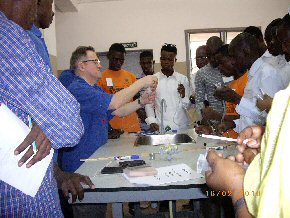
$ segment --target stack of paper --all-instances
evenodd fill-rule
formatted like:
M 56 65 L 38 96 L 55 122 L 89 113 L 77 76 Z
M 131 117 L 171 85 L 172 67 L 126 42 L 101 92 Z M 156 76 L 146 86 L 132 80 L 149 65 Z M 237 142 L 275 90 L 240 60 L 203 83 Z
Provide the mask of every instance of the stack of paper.
M 53 154 L 53 149 L 51 149 L 50 155 L 49 155 L 41 161 L 37 163 L 30 168 L 26 168 L 25 163 L 22 167 L 18 167 L 18 162 L 25 153 L 25 151 L 15 157 L 14 151 L 23 141 L 27 135 L 31 130 L 12 112 L 8 109 L 6 105 L 0 103 L 0 168 L 0 180 L 1 180 L 18 189 L 24 193 L 33 197 L 35 196 L 40 186 L 45 175 L 47 169 L 51 161 Z
M 128 177 L 127 175 L 123 174 L 126 179 L 131 183 L 138 184 L 149 185 L 153 186 L 165 184 L 184 181 L 191 180 L 198 178 L 202 178 L 204 176 L 200 174 L 199 174 L 195 171 L 191 169 L 188 165 L 184 164 L 177 164 L 179 165 L 175 165 L 157 168 L 158 174 L 154 176 L 136 177 Z

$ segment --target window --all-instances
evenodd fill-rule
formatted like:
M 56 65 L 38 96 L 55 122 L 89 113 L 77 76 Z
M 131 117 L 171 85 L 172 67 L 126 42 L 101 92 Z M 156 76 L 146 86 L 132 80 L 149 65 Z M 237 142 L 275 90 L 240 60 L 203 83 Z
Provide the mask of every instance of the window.
M 188 78 L 189 78 L 198 71 L 196 64 L 195 58 L 196 54 L 196 50 L 199 46 L 207 44 L 206 43 L 207 39 L 213 36 L 217 36 L 221 38 L 224 43 L 229 44 L 233 38 L 243 31 L 246 28 L 242 27 L 237 27 L 239 28 L 235 28 L 213 29 L 203 29 L 189 30 L 185 30 L 186 50 L 187 67 L 188 73 Z

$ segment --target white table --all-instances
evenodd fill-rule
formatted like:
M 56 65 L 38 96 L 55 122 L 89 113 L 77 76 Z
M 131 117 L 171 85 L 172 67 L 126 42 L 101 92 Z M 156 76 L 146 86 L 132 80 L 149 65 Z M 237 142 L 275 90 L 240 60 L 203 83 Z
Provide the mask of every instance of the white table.
M 86 189 L 84 198 L 81 203 L 112 203 L 112 209 L 113 217 L 123 217 L 122 204 L 124 202 L 157 201 L 168 200 L 191 199 L 198 199 L 207 197 L 204 191 L 201 190 L 208 188 L 206 187 L 204 178 L 200 178 L 193 180 L 186 181 L 159 186 L 137 186 L 128 182 L 121 174 L 109 174 L 111 175 L 100 174 L 101 169 L 112 160 L 100 160 L 96 161 L 90 161 L 84 162 L 76 172 L 85 175 L 89 176 L 95 185 L 97 189 Z M 196 170 L 196 165 L 197 159 L 200 153 L 205 153 L 206 151 L 204 144 L 206 142 L 208 146 L 216 145 L 217 141 L 213 140 L 198 138 L 196 143 L 179 145 L 179 153 L 176 153 L 172 161 L 164 160 L 160 154 L 156 154 L 155 160 L 149 160 L 149 156 L 142 157 L 143 160 L 154 167 L 159 167 L 184 163 L 186 164 L 194 170 Z M 123 134 L 120 139 L 110 140 L 103 146 L 96 151 L 90 158 L 108 157 L 117 156 L 125 156 L 135 154 L 147 154 L 159 151 L 159 146 L 143 146 L 135 147 L 133 146 L 136 136 L 127 134 Z M 230 145 L 229 149 L 224 150 L 225 153 L 234 152 Z M 221 145 L 220 141 L 218 145 Z

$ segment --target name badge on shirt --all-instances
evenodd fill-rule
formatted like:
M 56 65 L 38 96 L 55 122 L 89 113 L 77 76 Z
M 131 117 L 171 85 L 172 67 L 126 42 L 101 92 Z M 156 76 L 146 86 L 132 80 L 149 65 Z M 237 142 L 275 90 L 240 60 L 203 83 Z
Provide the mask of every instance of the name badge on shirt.
M 108 87 L 113 86 L 113 83 L 112 78 L 106 78 L 107 86 L 110 86 Z

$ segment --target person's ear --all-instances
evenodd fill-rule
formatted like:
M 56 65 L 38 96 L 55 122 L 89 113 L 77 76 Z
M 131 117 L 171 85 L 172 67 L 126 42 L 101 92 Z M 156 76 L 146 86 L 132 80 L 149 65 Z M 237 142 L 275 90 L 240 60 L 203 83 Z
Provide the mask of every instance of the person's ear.
M 178 62 L 177 61 L 177 58 L 176 57 L 174 63 Z
M 81 71 L 84 71 L 85 70 L 85 66 L 84 62 L 80 61 L 77 63 L 77 69 Z
M 153 60 L 153 65 L 155 65 L 155 60 Z

